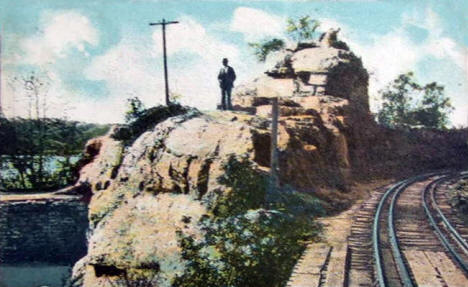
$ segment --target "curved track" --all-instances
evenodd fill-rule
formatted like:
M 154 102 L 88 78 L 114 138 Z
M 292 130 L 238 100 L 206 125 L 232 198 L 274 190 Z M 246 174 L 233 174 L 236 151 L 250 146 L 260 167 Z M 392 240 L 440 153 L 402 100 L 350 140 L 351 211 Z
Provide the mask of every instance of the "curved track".
M 348 222 L 352 225 L 345 229 L 343 241 L 338 240 L 310 244 L 299 261 L 287 286 L 292 287 L 376 287 L 399 286 L 406 287 L 418 286 L 443 287 L 468 287 L 468 250 L 466 243 L 468 239 L 468 226 L 449 204 L 449 193 L 454 189 L 453 185 L 462 178 L 468 178 L 468 173 L 451 174 L 440 172 L 425 174 L 407 179 L 390 186 L 384 186 L 373 190 L 368 200 L 350 209 Z M 341 230 L 337 225 L 330 230 Z
M 373 253 L 375 270 L 375 279 L 379 286 L 468 286 L 468 279 L 467 257 L 465 246 L 466 242 L 440 210 L 434 198 L 434 192 L 439 184 L 452 178 L 444 174 L 427 174 L 398 182 L 385 192 L 378 203 L 373 223 L 372 238 Z M 427 285 L 430 281 L 432 285 Z

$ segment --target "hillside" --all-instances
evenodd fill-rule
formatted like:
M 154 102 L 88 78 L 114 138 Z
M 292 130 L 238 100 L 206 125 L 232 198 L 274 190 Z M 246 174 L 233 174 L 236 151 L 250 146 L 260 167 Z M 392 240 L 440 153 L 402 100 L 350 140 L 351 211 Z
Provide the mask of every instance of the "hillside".
M 322 42 L 310 42 L 286 49 L 277 54 L 278 64 L 253 82 L 236 89 L 233 101 L 236 112 L 202 112 L 187 108 L 181 113 L 171 113 L 171 107 L 160 109 L 166 114 L 133 141 L 123 140 L 118 136 L 125 128 L 115 127 L 105 136 L 89 141 L 86 148 L 86 163 L 82 169 L 76 187 L 89 201 L 90 234 L 87 255 L 74 266 L 73 286 L 155 286 L 283 286 L 307 240 L 316 240 L 320 229 L 312 219 L 323 214 L 324 209 L 333 212 L 349 207 L 353 199 L 347 193 L 355 182 L 427 170 L 463 166 L 468 158 L 467 131 L 399 131 L 386 129 L 377 125 L 370 114 L 367 95 L 368 75 L 359 58 L 342 43 L 324 35 Z M 279 97 L 280 107 L 279 145 L 280 181 L 283 188 L 276 194 L 267 188 L 267 174 L 269 170 L 271 97 Z M 129 279 L 135 285 L 125 285 Z

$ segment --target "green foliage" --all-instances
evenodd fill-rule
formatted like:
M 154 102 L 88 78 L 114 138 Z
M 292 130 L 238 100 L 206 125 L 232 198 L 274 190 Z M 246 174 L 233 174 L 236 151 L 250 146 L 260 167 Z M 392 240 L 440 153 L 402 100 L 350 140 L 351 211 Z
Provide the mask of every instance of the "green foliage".
M 303 16 L 303 17 L 296 19 L 289 18 L 287 21 L 287 26 L 286 31 L 289 37 L 296 41 L 296 42 L 300 42 L 309 40 L 313 39 L 316 33 L 317 28 L 320 26 L 320 22 L 316 20 L 310 18 L 310 16 Z
M 21 154 L 36 155 L 39 149 L 43 149 L 46 155 L 58 155 L 62 156 L 69 155 L 76 155 L 81 153 L 87 141 L 92 138 L 103 135 L 109 130 L 110 126 L 106 125 L 84 123 L 51 118 L 39 119 L 30 119 L 16 118 L 12 119 L 0 118 L 0 154 L 7 155 Z M 42 138 L 41 146 L 39 146 L 39 138 Z
M 116 140 L 121 140 L 129 144 L 144 132 L 152 128 L 159 123 L 171 117 L 188 113 L 190 111 L 194 114 L 198 113 L 195 109 L 191 109 L 177 104 L 170 104 L 167 106 L 162 105 L 146 109 L 138 104 L 139 100 L 135 98 L 138 101 L 134 102 L 135 109 L 131 116 L 130 115 L 126 126 L 118 130 L 113 136 Z
M 175 279 L 173 286 L 193 287 L 198 286 L 259 286 L 284 286 L 294 265 L 301 254 L 307 240 L 312 240 L 318 236 L 322 228 L 312 220 L 316 215 L 323 214 L 320 202 L 310 195 L 298 193 L 290 189 L 282 190 L 267 198 L 271 201 L 266 201 L 267 187 L 267 178 L 254 170 L 252 164 L 247 160 L 236 158 L 232 156 L 224 167 L 225 175 L 219 178 L 220 182 L 231 189 L 227 195 L 219 194 L 218 203 L 211 216 L 206 216 L 199 222 L 200 226 L 206 233 L 205 239 L 198 241 L 191 237 L 179 232 L 179 243 L 182 249 L 182 256 L 187 262 L 185 273 Z M 264 208 L 269 205 L 269 210 Z
M 251 43 L 247 44 L 254 49 L 254 54 L 256 57 L 258 61 L 263 62 L 266 60 L 267 55 L 271 53 L 271 52 L 278 51 L 284 48 L 285 44 L 283 40 L 275 38 L 267 40 L 260 41 L 262 42 Z
M 316 35 L 317 29 L 320 25 L 320 22 L 316 20 L 310 18 L 310 16 L 304 16 L 297 19 L 288 18 L 287 23 L 286 32 L 288 37 L 294 41 L 300 43 L 300 42 L 312 40 Z M 276 38 L 272 38 L 270 39 L 265 39 L 259 42 L 255 42 L 249 43 L 249 46 L 254 49 L 254 54 L 257 58 L 258 61 L 263 62 L 265 61 L 267 57 L 271 52 L 278 51 L 284 48 L 285 44 L 285 40 Z
M 138 97 L 133 97 L 135 98 L 131 98 L 127 99 L 128 109 L 126 112 L 125 117 L 125 121 L 126 123 L 130 123 L 135 121 L 141 117 L 145 111 L 144 105 Z
M 423 86 L 417 83 L 414 79 L 414 74 L 411 72 L 400 75 L 382 91 L 380 91 L 383 102 L 382 108 L 378 113 L 377 117 L 379 122 L 384 125 L 392 128 L 413 127 L 420 126 L 430 128 L 445 129 L 449 123 L 448 117 L 453 108 L 448 97 L 444 95 L 444 87 L 439 85 L 435 82 L 427 84 Z
M 107 132 L 109 126 L 88 124 L 47 118 L 33 119 L 24 119 L 20 118 L 12 119 L 0 118 L 0 168 L 2 172 L 0 176 L 0 187 L 9 190 L 49 190 L 67 185 L 75 180 L 74 164 L 77 157 L 82 151 L 86 141 L 93 137 Z
M 231 188 L 228 194 L 220 194 L 213 212 L 217 217 L 225 217 L 239 214 L 246 211 L 246 210 L 259 208 L 264 206 L 267 186 L 267 178 L 254 170 L 251 161 L 239 159 L 232 155 L 225 166 L 224 165 L 225 174 L 217 180 L 221 183 Z
M 288 186 L 287 186 L 275 191 L 270 191 L 269 196 L 268 203 L 270 208 L 278 210 L 292 214 L 296 216 L 309 216 L 307 217 L 325 216 L 326 214 L 324 207 L 324 202 L 315 197 L 311 194 L 307 193 L 298 192 L 294 190 Z
M 206 239 L 201 242 L 197 242 L 191 237 L 181 235 L 180 243 L 183 251 L 182 257 L 188 261 L 186 273 L 176 279 L 172 286 L 194 287 L 199 286 L 240 286 L 244 287 L 255 286 L 284 286 L 288 279 L 294 265 L 304 248 L 304 242 L 317 234 L 313 232 L 318 230 L 311 219 L 307 220 L 299 220 L 293 216 L 278 211 L 260 209 L 249 211 L 243 214 L 222 219 L 212 220 L 206 219 L 201 223 L 207 234 Z

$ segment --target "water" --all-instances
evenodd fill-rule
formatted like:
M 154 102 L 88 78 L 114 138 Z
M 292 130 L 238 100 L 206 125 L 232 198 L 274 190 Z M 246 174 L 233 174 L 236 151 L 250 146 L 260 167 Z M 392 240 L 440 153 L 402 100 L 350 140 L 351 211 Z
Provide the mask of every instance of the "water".
M 8 155 L 0 155 L 0 180 L 10 180 L 15 179 L 18 175 L 18 171 L 14 168 L 13 168 L 10 160 Z M 44 163 L 44 170 L 51 174 L 58 171 L 60 167 L 60 162 L 65 160 L 65 157 L 61 156 L 47 156 Z M 75 164 L 80 158 L 80 156 L 71 156 L 70 159 L 71 164 Z
M 60 166 L 60 161 L 62 161 L 66 158 L 62 156 L 46 156 L 45 165 L 45 169 L 52 172 L 52 171 L 56 171 Z M 12 174 L 16 174 L 16 171 L 10 166 L 9 161 L 9 156 L 7 155 L 0 155 L 0 171 L 5 174 L 11 173 Z M 70 159 L 71 164 L 73 164 L 77 162 L 80 158 L 80 156 L 71 156 Z
M 70 276 L 71 266 L 39 264 L 16 264 L 14 265 L 6 264 L 4 265 L 0 265 L 0 287 L 37 287 L 41 286 L 54 287 L 62 287 L 64 282 Z

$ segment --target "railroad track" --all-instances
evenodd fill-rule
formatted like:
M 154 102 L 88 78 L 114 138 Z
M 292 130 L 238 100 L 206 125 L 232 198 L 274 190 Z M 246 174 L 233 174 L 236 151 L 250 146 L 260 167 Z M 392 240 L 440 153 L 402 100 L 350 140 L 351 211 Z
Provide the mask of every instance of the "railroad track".
M 399 182 L 387 190 L 382 196 L 378 204 L 374 218 L 372 233 L 372 237 L 375 277 L 378 286 L 468 286 L 467 250 L 463 245 L 467 243 L 442 212 L 436 200 L 437 188 L 444 182 L 452 178 L 452 176 L 446 175 L 427 174 Z
M 393 286 L 468 287 L 468 249 L 466 243 L 468 236 L 468 227 L 459 218 L 449 205 L 447 193 L 460 178 L 468 178 L 468 173 L 453 174 L 443 173 L 431 173 L 407 179 L 390 186 L 385 186 L 373 191 L 370 198 L 352 211 L 352 224 L 343 248 L 325 243 L 311 245 L 296 267 L 287 287 L 336 287 L 340 286 L 381 287 Z M 339 248 L 344 251 L 338 253 Z

